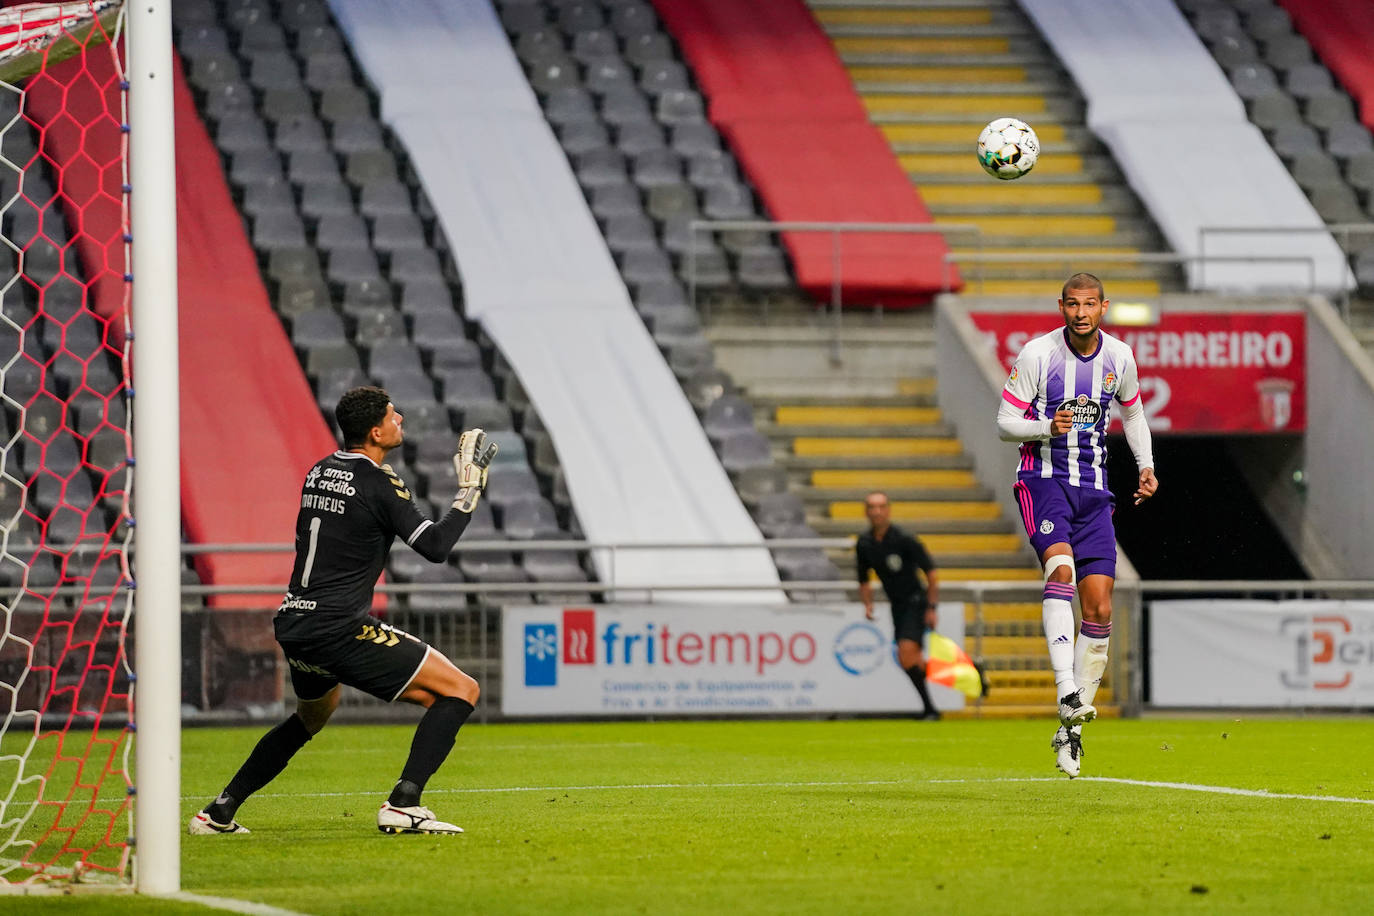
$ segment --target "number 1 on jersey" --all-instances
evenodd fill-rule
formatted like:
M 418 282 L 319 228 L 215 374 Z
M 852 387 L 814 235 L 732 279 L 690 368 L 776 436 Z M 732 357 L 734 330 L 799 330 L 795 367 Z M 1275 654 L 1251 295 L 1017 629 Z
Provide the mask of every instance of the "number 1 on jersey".
M 318 536 L 322 520 L 318 515 L 311 519 L 309 524 L 310 540 L 301 575 L 300 583 L 302 588 L 308 587 L 314 560 L 316 555 Z

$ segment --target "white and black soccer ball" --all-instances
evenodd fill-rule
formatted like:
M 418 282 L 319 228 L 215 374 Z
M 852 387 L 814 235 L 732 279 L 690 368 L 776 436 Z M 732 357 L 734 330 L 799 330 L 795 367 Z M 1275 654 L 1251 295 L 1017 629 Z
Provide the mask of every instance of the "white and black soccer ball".
M 977 143 L 977 157 L 984 170 L 998 179 L 1009 180 L 1018 178 L 1029 172 L 1035 165 L 1040 151 L 1038 139 L 1029 125 L 1015 118 L 1005 117 L 990 122 L 980 133 Z

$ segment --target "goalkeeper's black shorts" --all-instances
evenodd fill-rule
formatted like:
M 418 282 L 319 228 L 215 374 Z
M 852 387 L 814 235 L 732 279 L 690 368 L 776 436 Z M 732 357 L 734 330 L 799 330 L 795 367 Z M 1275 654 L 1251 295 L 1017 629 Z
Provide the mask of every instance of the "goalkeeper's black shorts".
M 418 673 L 429 652 L 429 646 L 420 639 L 368 615 L 358 621 L 315 625 L 308 614 L 278 614 L 274 621 L 277 639 L 282 648 L 290 671 L 293 690 L 298 699 L 309 701 L 319 699 L 341 682 L 388 702 L 396 700 Z

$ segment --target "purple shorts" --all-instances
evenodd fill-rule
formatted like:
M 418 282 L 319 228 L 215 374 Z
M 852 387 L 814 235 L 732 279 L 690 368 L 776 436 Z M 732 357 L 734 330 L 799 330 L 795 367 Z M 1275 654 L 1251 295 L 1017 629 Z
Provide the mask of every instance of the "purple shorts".
M 1031 544 L 1038 558 L 1043 558 L 1045 549 L 1055 544 L 1068 543 L 1072 551 L 1078 580 L 1095 573 L 1115 577 L 1116 561 L 1116 542 L 1113 519 L 1114 498 L 1110 491 L 1077 487 L 1057 478 L 1019 479 L 1014 488 L 1014 494 Z

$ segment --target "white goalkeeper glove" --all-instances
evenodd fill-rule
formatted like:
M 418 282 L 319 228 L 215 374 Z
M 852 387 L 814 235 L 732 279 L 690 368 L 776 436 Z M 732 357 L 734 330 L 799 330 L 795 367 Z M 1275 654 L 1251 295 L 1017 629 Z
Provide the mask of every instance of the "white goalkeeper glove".
M 489 465 L 497 452 L 497 443 L 488 441 L 484 431 L 478 428 L 462 432 L 453 461 L 458 479 L 458 490 L 453 506 L 462 512 L 469 513 L 473 511 L 486 484 Z

